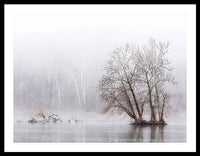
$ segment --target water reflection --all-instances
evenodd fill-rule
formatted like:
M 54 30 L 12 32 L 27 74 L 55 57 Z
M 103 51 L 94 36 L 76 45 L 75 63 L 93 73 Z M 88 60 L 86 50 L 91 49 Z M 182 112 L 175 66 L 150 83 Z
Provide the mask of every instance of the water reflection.
M 186 142 L 186 125 L 177 125 L 155 126 L 143 126 L 123 124 L 92 124 L 72 125 L 62 123 L 64 124 L 54 125 L 48 124 L 50 125 L 28 124 L 16 124 L 14 127 L 14 142 L 135 142 L 139 143 L 144 142 Z
M 165 126 L 164 125 L 156 126 L 150 125 L 146 126 L 142 125 L 131 125 L 130 131 L 129 134 L 128 138 L 129 137 L 134 142 L 165 142 L 164 137 L 164 130 Z

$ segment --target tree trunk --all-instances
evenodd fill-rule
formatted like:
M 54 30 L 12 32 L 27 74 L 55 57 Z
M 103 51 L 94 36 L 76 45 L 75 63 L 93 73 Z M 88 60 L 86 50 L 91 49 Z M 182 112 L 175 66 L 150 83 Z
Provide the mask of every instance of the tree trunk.
M 165 97 L 164 96 L 163 103 L 161 112 L 161 116 L 159 121 L 164 122 L 163 116 L 164 112 L 165 101 Z
M 127 99 L 127 103 L 128 103 L 131 110 L 134 115 L 135 113 L 133 106 L 132 106 L 130 98 L 126 90 L 125 86 L 123 82 L 123 80 L 121 80 L 121 82 L 123 86 L 124 92 Z
M 155 112 L 154 107 L 152 103 L 152 97 L 151 90 L 149 84 L 146 85 L 148 85 L 149 95 L 149 101 L 151 112 L 151 121 L 155 122 L 156 120 Z
M 130 90 L 135 103 L 137 112 L 138 114 L 139 119 L 142 120 L 144 120 L 142 118 L 142 114 L 139 108 L 139 106 L 134 92 L 130 82 L 128 76 L 126 72 L 126 70 L 125 70 L 123 65 L 121 65 L 126 76 L 127 82 Z M 132 108 L 132 105 L 131 106 Z
M 157 105 L 158 109 L 158 113 L 159 121 L 161 120 L 161 116 L 160 107 L 160 103 L 158 91 L 157 86 L 155 86 L 156 95 Z

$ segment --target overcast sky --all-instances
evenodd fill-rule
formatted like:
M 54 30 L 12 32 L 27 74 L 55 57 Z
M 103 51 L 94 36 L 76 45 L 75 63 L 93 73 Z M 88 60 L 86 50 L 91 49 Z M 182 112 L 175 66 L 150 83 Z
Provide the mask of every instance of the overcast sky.
M 172 64 L 176 68 L 175 72 L 177 80 L 182 82 L 178 85 L 181 89 L 185 89 L 186 73 L 186 59 L 187 37 L 187 17 L 183 10 L 176 9 L 175 7 L 165 6 L 164 8 L 158 5 L 153 7 L 138 6 L 129 5 L 131 6 L 124 5 L 120 6 L 116 5 L 112 6 L 107 5 L 93 6 L 95 5 L 86 6 L 60 5 L 52 6 L 49 5 L 45 6 L 40 5 L 26 6 L 24 5 L 17 8 L 14 16 L 14 54 L 16 63 L 22 64 L 25 66 L 32 63 L 33 66 L 51 63 L 52 60 L 68 61 L 76 64 L 81 67 L 86 66 L 92 67 L 97 72 L 105 62 L 112 50 L 127 43 L 145 44 L 149 39 L 151 37 L 159 41 L 170 41 L 169 58 Z

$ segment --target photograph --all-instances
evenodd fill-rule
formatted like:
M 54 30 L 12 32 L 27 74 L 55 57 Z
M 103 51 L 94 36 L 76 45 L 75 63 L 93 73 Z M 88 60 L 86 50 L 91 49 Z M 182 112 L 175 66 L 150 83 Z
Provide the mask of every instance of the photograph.
M 12 98 L 10 105 L 12 116 L 12 135 L 13 144 L 25 143 L 99 143 L 118 143 L 128 143 L 132 146 L 143 143 L 156 143 L 164 145 L 163 143 L 188 143 L 188 122 L 196 122 L 188 118 L 189 109 L 194 108 L 195 102 L 188 103 L 188 56 L 196 51 L 188 51 L 190 44 L 191 23 L 189 11 L 193 9 L 196 5 L 69 5 L 5 5 L 5 18 L 5 22 L 10 21 L 7 28 L 11 37 L 9 42 L 11 54 L 8 58 L 12 63 L 12 83 L 10 83 Z

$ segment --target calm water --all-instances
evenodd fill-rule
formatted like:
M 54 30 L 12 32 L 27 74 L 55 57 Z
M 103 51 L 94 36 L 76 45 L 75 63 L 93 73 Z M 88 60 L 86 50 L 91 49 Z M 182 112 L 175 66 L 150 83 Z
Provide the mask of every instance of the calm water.
M 186 125 L 177 125 L 171 124 L 164 126 L 135 126 L 127 124 L 114 123 L 114 124 L 109 123 L 91 124 L 80 124 L 58 123 L 55 124 L 51 123 L 39 123 L 35 124 L 23 123 L 14 123 L 14 142 L 106 142 L 164 142 L 186 142 Z

